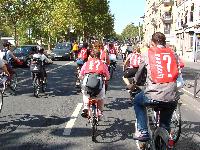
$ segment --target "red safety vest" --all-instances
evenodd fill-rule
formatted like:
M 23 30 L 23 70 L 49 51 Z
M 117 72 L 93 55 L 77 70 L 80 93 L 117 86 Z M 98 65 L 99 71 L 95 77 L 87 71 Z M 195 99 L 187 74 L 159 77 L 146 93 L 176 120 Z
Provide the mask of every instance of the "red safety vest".
M 100 60 L 94 59 L 96 58 L 92 58 L 90 59 L 86 62 L 85 73 L 88 74 L 86 73 L 91 73 L 102 74 L 103 76 L 104 70 L 104 63 Z
M 129 54 L 131 55 L 130 60 L 130 66 L 131 68 L 135 68 L 139 67 L 139 64 L 141 60 L 141 55 L 140 54 L 132 53 L 133 54 Z
M 173 51 L 169 48 L 163 48 L 153 47 L 148 50 L 148 55 L 150 68 L 151 78 L 154 83 L 162 83 L 175 82 L 178 76 L 178 67 L 176 58 Z
M 78 58 L 80 58 L 84 60 L 87 59 L 87 49 L 86 48 L 82 48 L 78 55 Z
M 109 50 L 109 54 L 116 54 L 116 50 L 117 49 L 113 48 Z

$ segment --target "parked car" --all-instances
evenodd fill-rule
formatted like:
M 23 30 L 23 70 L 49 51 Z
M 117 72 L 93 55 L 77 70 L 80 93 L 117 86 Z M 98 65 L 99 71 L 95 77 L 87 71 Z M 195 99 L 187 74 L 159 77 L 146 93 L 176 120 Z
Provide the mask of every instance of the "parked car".
M 69 43 L 58 43 L 52 51 L 51 55 L 51 59 L 54 60 L 69 60 L 71 59 L 71 55 L 72 45 Z
M 33 54 L 37 52 L 37 50 L 41 47 L 38 45 L 25 45 L 18 47 L 14 49 L 13 53 L 22 63 L 23 61 L 22 65 L 25 66 L 29 66 L 30 64 L 31 58 Z M 13 64 L 16 65 L 18 64 Z

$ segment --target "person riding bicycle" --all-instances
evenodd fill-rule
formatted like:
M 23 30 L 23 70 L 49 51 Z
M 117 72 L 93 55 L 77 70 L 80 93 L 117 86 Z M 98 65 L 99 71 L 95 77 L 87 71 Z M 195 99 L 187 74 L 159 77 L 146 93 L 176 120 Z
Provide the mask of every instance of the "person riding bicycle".
M 148 131 L 146 107 L 149 106 L 155 106 L 159 108 L 164 108 L 160 110 L 160 126 L 164 128 L 168 131 L 170 131 L 170 124 L 173 113 L 177 105 L 177 101 L 179 97 L 178 94 L 177 85 L 176 81 L 179 73 L 178 61 L 175 52 L 171 49 L 166 47 L 166 38 L 164 34 L 160 32 L 157 32 L 152 35 L 152 47 L 147 50 L 147 51 L 143 53 L 142 58 L 138 71 L 135 76 L 136 82 L 141 73 L 145 68 L 147 72 L 146 85 L 145 89 L 136 95 L 134 99 L 134 108 L 137 121 L 137 125 L 138 133 L 134 139 L 141 141 L 146 141 L 150 139 L 149 133 Z
M 11 79 L 13 74 L 15 73 L 13 69 L 13 60 L 17 62 L 19 64 L 23 63 L 18 59 L 18 58 L 14 56 L 13 51 L 11 48 L 11 45 L 13 45 L 9 42 L 7 42 L 4 44 L 5 48 L 5 56 L 3 56 L 3 58 L 5 61 L 5 63 L 7 67 L 8 73 L 9 71 L 10 75 L 9 81 Z
M 99 109 L 101 113 L 100 116 L 102 115 L 104 105 L 105 93 L 105 82 L 104 84 L 103 80 L 109 80 L 110 76 L 108 70 L 108 68 L 104 62 L 100 60 L 100 51 L 96 50 L 94 50 L 93 53 L 93 58 L 91 58 L 85 63 L 81 69 L 79 76 L 79 78 L 83 80 L 82 90 L 83 96 L 83 100 L 84 108 L 83 108 L 81 116 L 83 117 L 87 117 L 88 113 L 88 104 L 90 96 L 95 96 L 96 99 L 98 99 L 98 103 Z M 94 84 L 95 80 L 94 77 L 92 80 L 91 76 L 95 76 L 97 81 L 98 78 L 99 84 L 97 84 L 95 88 L 92 89 L 92 91 L 89 91 L 87 87 L 89 87 L 90 84 Z M 92 92 L 96 91 L 95 92 L 95 93 Z
M 130 84 L 130 82 L 128 78 L 132 78 L 135 77 L 136 72 L 138 71 L 139 65 L 139 64 L 141 60 L 140 48 L 136 47 L 138 48 L 132 50 L 134 51 L 130 54 L 128 56 L 124 63 L 123 69 L 124 73 L 123 80 L 124 81 L 126 85 L 128 90 L 133 90 L 134 86 L 134 84 Z
M 31 57 L 33 57 L 32 60 L 32 61 L 36 61 L 34 60 L 39 59 L 41 62 L 41 67 L 42 65 L 41 70 L 41 78 L 44 83 L 46 82 L 47 76 L 46 70 L 45 67 L 45 63 L 52 63 L 52 60 L 48 58 L 47 57 L 44 53 L 44 48 L 42 48 L 37 51 L 39 52 L 35 54 Z
M 115 48 L 113 43 L 110 43 L 109 46 L 108 51 L 109 55 L 110 63 L 112 63 L 114 67 L 114 71 L 116 68 L 117 54 L 117 50 Z
M 108 67 L 110 64 L 110 60 L 107 52 L 104 48 L 103 44 L 101 42 L 99 45 L 100 57 L 100 58 Z
M 72 50 L 74 61 L 76 61 L 77 55 L 78 57 L 79 48 L 78 44 L 75 40 L 73 44 Z
M 123 62 L 126 60 L 126 56 L 127 44 L 125 44 L 121 47 L 121 51 Z
M 86 43 L 83 43 L 83 45 L 81 49 L 78 53 L 78 58 L 76 59 L 82 59 L 85 63 L 88 59 L 88 48 L 87 50 L 88 46 L 88 43 L 84 42 Z
M 1 76 L 0 81 L 0 85 L 2 88 L 2 85 L 5 89 L 5 84 L 8 80 L 10 76 L 10 73 L 8 71 L 3 59 L 0 58 L 0 76 Z

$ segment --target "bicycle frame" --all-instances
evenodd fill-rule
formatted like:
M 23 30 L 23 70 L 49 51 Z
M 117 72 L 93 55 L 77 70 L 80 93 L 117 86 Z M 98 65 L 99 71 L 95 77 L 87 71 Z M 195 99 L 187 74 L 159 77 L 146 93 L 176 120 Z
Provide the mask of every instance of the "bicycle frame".
M 177 139 L 173 139 L 173 133 L 171 132 L 169 133 L 165 128 L 159 127 L 160 123 L 160 111 L 155 111 L 154 108 L 149 107 L 148 109 L 147 107 L 148 124 L 149 124 L 148 128 L 150 136 L 150 140 L 146 142 L 142 142 L 136 141 L 139 143 L 137 143 L 140 148 L 140 149 L 144 149 L 144 150 L 148 149 L 157 150 L 157 138 L 159 138 L 167 145 L 163 145 L 167 147 L 165 148 L 169 150 L 174 148 L 175 144 L 177 141 Z M 137 126 L 135 126 L 136 130 L 137 133 Z
M 92 141 L 96 141 L 96 134 L 99 118 L 98 104 L 98 100 L 91 98 L 89 98 L 89 104 L 88 117 L 88 121 L 91 125 L 92 129 Z

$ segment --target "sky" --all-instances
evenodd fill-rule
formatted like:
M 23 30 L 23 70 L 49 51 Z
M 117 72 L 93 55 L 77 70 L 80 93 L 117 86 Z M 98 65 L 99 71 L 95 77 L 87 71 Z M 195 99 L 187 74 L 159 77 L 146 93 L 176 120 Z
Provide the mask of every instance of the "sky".
M 142 25 L 143 19 L 139 18 L 144 15 L 145 5 L 145 0 L 110 0 L 110 5 L 111 13 L 114 14 L 115 18 L 115 29 L 116 33 L 120 34 L 123 30 L 128 24 L 133 23 L 136 25 L 139 25 L 139 21 Z

